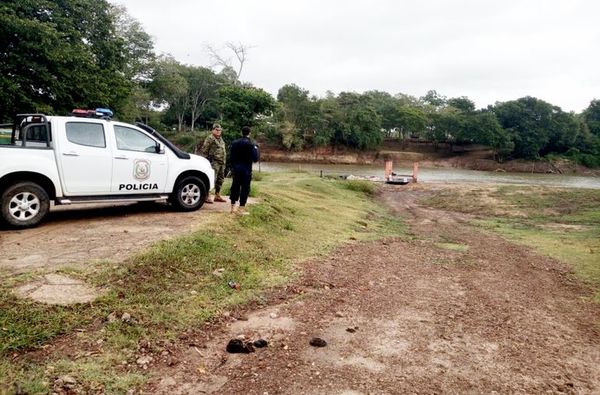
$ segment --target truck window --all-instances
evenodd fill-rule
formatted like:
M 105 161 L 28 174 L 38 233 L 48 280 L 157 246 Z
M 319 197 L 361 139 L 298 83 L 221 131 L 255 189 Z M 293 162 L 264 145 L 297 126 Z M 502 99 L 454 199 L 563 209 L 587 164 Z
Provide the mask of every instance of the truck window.
M 7 145 L 11 143 L 11 139 L 12 129 L 8 127 L 4 127 L 3 125 L 0 125 L 0 145 Z
M 66 122 L 66 133 L 68 141 L 80 145 L 101 148 L 106 148 L 106 143 L 103 125 L 94 123 L 72 122 Z
M 125 150 L 143 152 L 156 153 L 156 142 L 152 139 L 139 131 L 131 128 L 115 125 L 114 128 L 117 145 L 117 148 L 121 150 Z
M 46 125 L 32 125 L 26 129 L 26 140 L 36 142 L 47 142 L 47 130 Z

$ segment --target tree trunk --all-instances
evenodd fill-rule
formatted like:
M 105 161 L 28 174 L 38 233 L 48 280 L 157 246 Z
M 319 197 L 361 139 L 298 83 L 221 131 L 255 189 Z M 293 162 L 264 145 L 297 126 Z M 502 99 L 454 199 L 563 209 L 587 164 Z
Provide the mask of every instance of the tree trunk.
M 178 132 L 181 132 L 182 130 L 184 114 L 178 114 Z
M 195 111 L 192 111 L 191 114 L 191 132 L 195 131 L 194 130 L 196 115 Z

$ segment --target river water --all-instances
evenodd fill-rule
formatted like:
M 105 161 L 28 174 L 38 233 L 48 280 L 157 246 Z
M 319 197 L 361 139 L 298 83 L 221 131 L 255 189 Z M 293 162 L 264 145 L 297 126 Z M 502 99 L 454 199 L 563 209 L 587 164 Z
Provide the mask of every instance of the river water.
M 559 187 L 600 189 L 600 177 L 588 177 L 565 175 L 530 173 L 512 173 L 479 171 L 449 168 L 420 168 L 418 180 L 424 182 L 476 183 L 489 184 L 504 184 L 533 185 Z M 374 176 L 383 178 L 383 165 L 342 165 L 301 163 L 263 162 L 254 166 L 255 171 L 273 172 L 286 171 L 305 171 L 309 173 L 338 176 L 352 175 L 359 176 Z M 394 172 L 400 175 L 412 175 L 412 168 L 394 168 Z

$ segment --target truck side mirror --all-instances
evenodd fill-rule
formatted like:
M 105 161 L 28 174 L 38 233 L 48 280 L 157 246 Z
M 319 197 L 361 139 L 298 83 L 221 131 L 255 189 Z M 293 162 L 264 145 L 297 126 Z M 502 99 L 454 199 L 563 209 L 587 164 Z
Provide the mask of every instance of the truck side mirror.
M 155 152 L 158 154 L 164 154 L 165 152 L 164 146 L 161 144 L 157 142 L 155 146 Z

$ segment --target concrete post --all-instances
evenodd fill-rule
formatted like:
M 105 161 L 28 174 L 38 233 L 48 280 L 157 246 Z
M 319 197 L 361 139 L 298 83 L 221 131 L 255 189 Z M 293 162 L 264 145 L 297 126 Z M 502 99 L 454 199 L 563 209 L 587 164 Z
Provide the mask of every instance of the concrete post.
M 413 176 L 412 174 L 413 182 L 416 183 L 417 183 L 419 169 L 419 165 L 418 162 L 414 162 L 413 165 Z

